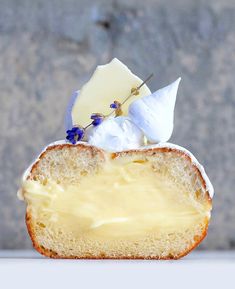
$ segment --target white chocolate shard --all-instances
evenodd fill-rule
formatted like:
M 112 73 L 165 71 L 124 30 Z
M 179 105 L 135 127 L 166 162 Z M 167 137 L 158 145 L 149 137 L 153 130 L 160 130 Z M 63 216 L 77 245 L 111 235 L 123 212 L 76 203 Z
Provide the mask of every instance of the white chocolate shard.
M 79 95 L 72 103 L 72 107 L 70 109 L 72 116 L 72 121 L 73 125 L 80 125 L 84 127 L 90 123 L 90 117 L 92 113 L 101 113 L 106 115 L 111 112 L 110 105 L 115 100 L 121 102 L 131 94 L 131 89 L 139 86 L 143 81 L 131 72 L 130 69 L 115 57 L 111 62 L 105 65 L 98 66 L 91 78 L 80 90 Z M 128 106 L 130 102 L 141 97 L 151 94 L 151 92 L 145 83 L 140 89 L 139 93 L 126 102 L 122 109 L 124 116 L 126 116 L 128 112 Z

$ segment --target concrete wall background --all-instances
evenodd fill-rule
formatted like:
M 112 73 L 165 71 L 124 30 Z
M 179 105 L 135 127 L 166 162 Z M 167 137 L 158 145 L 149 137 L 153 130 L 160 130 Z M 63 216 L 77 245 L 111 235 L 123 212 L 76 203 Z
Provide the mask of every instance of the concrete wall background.
M 171 141 L 186 147 L 203 163 L 215 187 L 214 210 L 208 237 L 199 248 L 204 249 L 235 249 L 235 144 L 235 52 L 235 0 L 196 1 L 190 0 L 171 1 L 165 0 L 93 1 L 89 0 L 45 1 L 33 0 L 0 0 L 0 190 L 0 249 L 32 248 L 26 231 L 24 221 L 24 205 L 16 199 L 16 193 L 21 174 L 36 154 L 38 154 L 44 145 L 54 140 L 63 138 L 65 134 L 63 124 L 64 113 L 70 94 L 87 80 L 97 64 L 105 63 L 117 56 L 142 78 L 152 72 L 156 74 L 150 85 L 151 89 L 157 89 L 181 76 L 182 80 L 179 90 L 175 116 L 175 129 Z

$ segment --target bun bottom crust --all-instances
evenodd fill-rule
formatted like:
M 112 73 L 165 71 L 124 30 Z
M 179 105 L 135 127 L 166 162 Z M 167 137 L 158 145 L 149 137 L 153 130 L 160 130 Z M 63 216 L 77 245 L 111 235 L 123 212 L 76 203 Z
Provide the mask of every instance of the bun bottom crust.
M 40 253 L 42 255 L 49 258 L 58 259 L 95 259 L 100 259 L 121 260 L 176 260 L 181 258 L 187 255 L 197 247 L 203 240 L 207 235 L 208 228 L 209 224 L 209 220 L 205 221 L 205 227 L 203 231 L 202 232 L 201 236 L 197 236 L 197 237 L 191 247 L 177 255 L 178 256 L 169 255 L 165 257 L 159 257 L 161 258 L 153 257 L 149 256 L 149 257 L 124 256 L 120 256 L 114 257 L 104 255 L 106 254 L 88 255 L 84 255 L 83 257 L 70 255 L 66 256 L 61 256 L 57 253 L 40 245 L 37 241 L 37 239 L 33 229 L 33 226 L 30 214 L 26 213 L 25 219 L 27 227 L 28 232 L 32 242 L 34 249 Z

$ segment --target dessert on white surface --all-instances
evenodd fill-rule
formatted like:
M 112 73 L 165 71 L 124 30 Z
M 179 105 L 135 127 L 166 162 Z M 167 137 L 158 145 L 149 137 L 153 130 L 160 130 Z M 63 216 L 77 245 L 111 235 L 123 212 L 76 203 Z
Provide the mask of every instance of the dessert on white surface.
M 177 145 L 166 143 L 173 131 L 174 109 L 177 91 L 180 79 L 152 94 L 146 84 L 150 77 L 143 81 L 136 76 L 123 64 L 119 60 L 115 59 L 108 64 L 98 67 L 90 80 L 73 97 L 68 108 L 66 120 L 67 134 L 66 140 L 53 143 L 47 146 L 24 174 L 22 184 L 18 196 L 27 202 L 26 223 L 34 246 L 40 253 L 53 258 L 74 258 L 177 259 L 185 255 L 200 243 L 206 235 L 210 217 L 213 188 L 203 168 L 189 151 Z M 146 140 L 153 145 L 145 145 Z

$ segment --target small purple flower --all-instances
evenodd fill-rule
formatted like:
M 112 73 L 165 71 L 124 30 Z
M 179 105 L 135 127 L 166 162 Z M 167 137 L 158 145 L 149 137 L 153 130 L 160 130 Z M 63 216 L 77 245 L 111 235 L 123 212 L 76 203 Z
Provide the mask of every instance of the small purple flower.
M 114 109 L 116 117 L 117 116 L 119 116 L 123 114 L 121 107 L 122 105 L 120 102 L 115 100 L 114 102 L 110 104 L 110 108 Z
M 100 125 L 103 120 L 102 118 L 97 118 L 93 120 L 92 123 L 93 126 L 97 126 Z
M 115 110 L 120 108 L 121 107 L 121 103 L 117 101 L 114 101 L 114 102 L 110 104 L 110 108 L 115 109 Z
M 104 117 L 105 116 L 99 113 L 93 113 L 90 118 L 93 120 L 92 123 L 92 125 L 97 126 L 103 121 Z
M 67 130 L 66 132 L 67 134 L 66 138 L 70 143 L 75 144 L 76 144 L 76 142 L 81 140 L 84 136 L 84 128 L 76 126 L 77 127 L 73 127 L 71 130 Z
M 103 118 L 105 116 L 100 113 L 92 113 L 91 117 L 90 118 L 94 120 L 95 119 L 99 118 Z
M 117 107 L 119 106 L 115 103 L 111 103 L 110 106 L 110 108 L 115 109 L 119 108 Z

